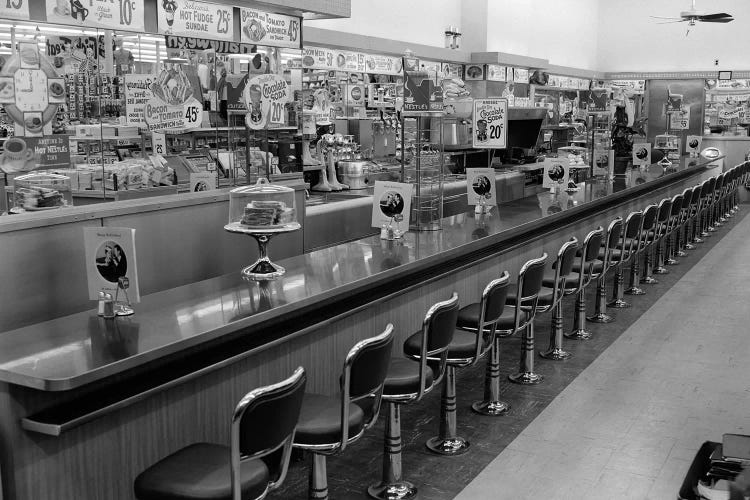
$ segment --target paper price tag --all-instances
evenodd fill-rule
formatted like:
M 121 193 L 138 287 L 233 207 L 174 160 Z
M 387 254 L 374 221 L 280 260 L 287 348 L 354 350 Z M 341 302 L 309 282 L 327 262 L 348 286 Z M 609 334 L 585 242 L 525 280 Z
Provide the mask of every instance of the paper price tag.
M 165 134 L 161 133 L 155 132 L 152 135 L 153 153 L 156 154 L 162 155 L 167 153 L 166 139 Z
M 30 20 L 29 11 L 29 5 L 28 0 L 7 0 L 0 3 L 0 17 L 4 18 L 8 18 L 26 20 Z

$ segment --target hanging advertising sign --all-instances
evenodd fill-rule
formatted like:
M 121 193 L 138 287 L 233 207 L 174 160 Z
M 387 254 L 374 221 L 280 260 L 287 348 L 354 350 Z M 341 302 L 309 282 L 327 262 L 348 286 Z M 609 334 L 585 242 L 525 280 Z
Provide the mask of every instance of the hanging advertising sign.
M 290 100 L 291 92 L 287 82 L 280 76 L 273 74 L 266 74 L 254 77 L 246 84 L 243 94 L 245 105 L 249 111 L 246 116 L 246 125 L 253 130 L 263 129 L 270 124 L 284 124 L 286 116 L 285 105 Z
M 143 127 L 147 127 L 144 117 L 144 110 L 147 104 L 154 96 L 151 87 L 154 79 L 153 75 L 147 74 L 124 74 L 125 97 L 126 125 Z
M 105 28 L 139 32 L 145 32 L 144 15 L 144 0 L 46 0 L 46 6 L 47 22 L 84 27 Z
M 407 72 L 404 87 L 404 95 L 403 112 L 406 114 L 418 114 L 442 111 L 444 107 L 443 102 L 443 91 L 441 86 L 435 84 L 434 79 L 426 72 Z
M 278 47 L 301 48 L 301 20 L 297 17 L 271 13 L 243 7 L 240 11 L 241 42 L 255 44 Z
M 251 45 L 221 40 L 215 40 L 189 37 L 166 35 L 165 38 L 167 49 L 211 50 L 219 54 L 251 54 L 255 46 Z
M 156 78 L 151 87 L 153 97 L 147 101 L 144 107 L 144 119 L 149 131 L 156 131 L 183 132 L 199 128 L 202 122 L 203 106 L 193 95 L 194 91 L 188 78 L 182 70 L 164 69 Z
M 7 0 L 4 2 L 0 2 L 0 18 L 7 19 L 30 20 L 29 7 L 29 0 Z
M 402 71 L 402 58 L 390 56 L 369 54 L 365 54 L 365 72 L 369 73 L 391 75 L 400 75 Z
M 673 112 L 669 114 L 670 120 L 670 128 L 674 130 L 685 130 L 689 129 L 690 115 L 690 108 L 686 106 L 682 110 Z
M 488 64 L 486 70 L 486 79 L 489 81 L 505 82 L 507 78 L 507 67 L 505 66 L 493 64 Z
M 513 70 L 513 79 L 514 83 L 529 83 L 529 69 L 515 68 Z
M 492 148 L 503 149 L 507 147 L 507 123 L 508 103 L 507 99 L 497 98 L 490 99 L 474 99 L 473 122 L 473 131 L 472 144 L 474 148 Z
M 448 63 L 442 63 L 442 70 L 443 78 L 463 78 L 463 73 L 464 67 L 462 64 Z
M 157 0 L 158 26 L 158 31 L 165 34 L 191 36 L 199 36 L 211 39 L 216 39 L 230 41 L 234 41 L 234 8 L 221 5 L 189 0 Z

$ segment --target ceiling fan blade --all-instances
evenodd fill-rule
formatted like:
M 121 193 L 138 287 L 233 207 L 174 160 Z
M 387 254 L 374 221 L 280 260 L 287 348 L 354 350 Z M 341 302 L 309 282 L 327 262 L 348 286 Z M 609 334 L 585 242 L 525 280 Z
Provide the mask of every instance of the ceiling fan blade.
M 717 13 L 713 14 L 709 14 L 696 16 L 701 20 L 713 19 L 728 18 L 732 18 L 733 16 L 729 14 L 725 13 Z
M 714 23 L 726 23 L 730 22 L 734 20 L 734 18 L 730 18 L 710 19 L 704 19 L 701 18 L 697 19 L 701 22 Z
M 654 16 L 648 16 L 654 19 L 658 19 L 675 20 L 679 20 L 682 18 L 672 16 L 672 17 Z
M 679 23 L 688 21 L 684 19 L 683 19 L 681 20 L 668 21 L 662 22 L 658 22 L 654 24 L 664 24 Z

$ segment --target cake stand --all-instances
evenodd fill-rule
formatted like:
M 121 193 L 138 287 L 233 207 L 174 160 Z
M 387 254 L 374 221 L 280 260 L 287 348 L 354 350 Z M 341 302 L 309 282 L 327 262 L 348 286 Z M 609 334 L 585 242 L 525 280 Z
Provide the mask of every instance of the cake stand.
M 259 257 L 256 262 L 242 270 L 242 275 L 247 278 L 258 281 L 272 280 L 282 276 L 285 272 L 284 268 L 271 262 L 268 256 L 267 249 L 268 243 L 273 235 L 288 233 L 301 229 L 301 225 L 297 222 L 291 222 L 283 225 L 262 227 L 263 226 L 248 226 L 237 222 L 224 225 L 224 230 L 233 233 L 250 235 L 257 240 L 259 251 Z

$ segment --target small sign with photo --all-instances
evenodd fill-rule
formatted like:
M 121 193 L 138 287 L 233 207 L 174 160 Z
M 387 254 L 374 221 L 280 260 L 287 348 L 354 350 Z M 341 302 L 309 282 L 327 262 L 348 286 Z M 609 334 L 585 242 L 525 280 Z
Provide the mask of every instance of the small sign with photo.
M 686 141 L 686 152 L 690 154 L 690 155 L 694 157 L 698 155 L 700 151 L 702 142 L 702 137 L 698 135 L 688 135 Z
M 497 196 L 495 178 L 495 172 L 493 168 L 466 168 L 467 180 L 467 204 L 471 206 L 482 205 L 493 206 L 497 204 Z
M 633 143 L 632 160 L 634 166 L 647 166 L 652 163 L 651 158 L 651 143 Z
M 127 295 L 130 302 L 137 304 L 140 300 L 135 248 L 135 228 L 106 227 L 87 227 L 83 228 L 89 297 L 90 300 L 98 300 L 100 292 L 110 293 L 114 298 L 117 294 L 118 285 L 124 280 L 128 287 Z
M 380 181 L 376 181 L 374 188 L 371 226 L 377 228 L 388 227 L 392 227 L 395 232 L 402 233 L 408 231 L 410 220 L 411 201 L 413 188 L 413 184 Z
M 569 160 L 566 158 L 549 158 L 544 161 L 543 188 L 558 189 L 556 188 L 567 189 L 569 178 Z
M 190 173 L 189 180 L 190 192 L 194 192 L 211 191 L 216 189 L 217 181 L 217 177 L 215 172 L 207 172 Z

